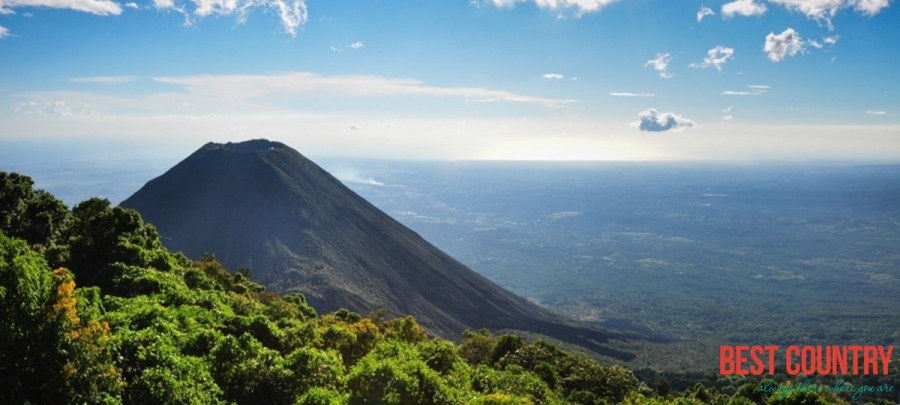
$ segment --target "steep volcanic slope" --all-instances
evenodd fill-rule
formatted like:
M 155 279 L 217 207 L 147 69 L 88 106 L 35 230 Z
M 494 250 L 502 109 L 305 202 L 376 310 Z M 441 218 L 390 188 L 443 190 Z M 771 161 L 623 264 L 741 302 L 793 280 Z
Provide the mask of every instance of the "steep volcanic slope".
M 587 328 L 564 320 L 487 280 L 440 250 L 357 195 L 324 170 L 283 143 L 255 140 L 239 143 L 215 144 L 210 142 L 120 204 L 139 211 L 144 219 L 157 227 L 167 247 L 196 258 L 210 251 L 228 268 L 250 267 L 254 279 L 277 291 L 301 291 L 319 312 L 330 312 L 343 307 L 364 313 L 384 307 L 392 315 L 413 314 L 431 333 L 457 339 L 461 330 L 483 328 L 520 330 L 550 336 L 624 361 L 634 356 L 601 345 L 613 336 L 606 332 Z

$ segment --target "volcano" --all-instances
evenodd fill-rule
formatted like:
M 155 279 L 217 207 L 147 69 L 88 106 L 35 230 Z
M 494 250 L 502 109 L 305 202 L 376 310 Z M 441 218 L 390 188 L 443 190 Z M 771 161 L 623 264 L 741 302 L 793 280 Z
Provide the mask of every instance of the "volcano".
M 543 335 L 621 360 L 630 360 L 634 355 L 608 347 L 608 343 L 620 335 L 567 320 L 504 289 L 460 263 L 356 194 L 334 177 L 289 146 L 266 140 L 255 140 L 238 143 L 208 143 L 121 203 L 123 207 L 135 209 L 157 228 L 167 248 L 195 258 L 211 252 L 229 269 L 250 268 L 251 278 L 278 292 L 301 292 L 320 314 L 346 308 L 363 314 L 384 308 L 390 316 L 412 315 L 432 334 L 458 341 L 463 329 L 511 330 Z

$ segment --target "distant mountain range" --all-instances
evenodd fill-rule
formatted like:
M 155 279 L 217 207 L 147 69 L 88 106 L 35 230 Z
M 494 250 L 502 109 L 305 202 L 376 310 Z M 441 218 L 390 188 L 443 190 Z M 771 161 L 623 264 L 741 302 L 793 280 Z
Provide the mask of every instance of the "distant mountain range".
M 344 308 L 364 313 L 384 308 L 393 316 L 412 314 L 430 333 L 457 340 L 464 329 L 516 330 L 547 336 L 622 360 L 631 360 L 633 354 L 610 348 L 608 342 L 621 336 L 564 319 L 504 289 L 455 260 L 350 190 L 327 172 L 285 144 L 263 140 L 251 140 L 243 143 L 207 144 L 122 202 L 121 206 L 138 210 L 145 220 L 155 225 L 168 248 L 195 258 L 211 252 L 229 269 L 250 268 L 253 279 L 278 292 L 303 292 L 310 304 L 322 313 Z

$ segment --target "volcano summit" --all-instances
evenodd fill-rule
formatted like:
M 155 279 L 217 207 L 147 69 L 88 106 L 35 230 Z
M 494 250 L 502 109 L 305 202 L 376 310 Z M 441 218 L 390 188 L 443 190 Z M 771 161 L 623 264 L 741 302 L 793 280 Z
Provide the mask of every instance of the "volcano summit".
M 152 180 L 120 205 L 138 210 L 145 220 L 155 225 L 169 250 L 180 251 L 193 258 L 212 252 L 228 268 L 250 267 L 253 279 L 278 292 L 300 291 L 320 313 L 345 308 L 363 313 L 383 308 L 393 316 L 413 315 L 430 333 L 456 340 L 464 329 L 520 330 L 547 336 L 611 357 L 629 361 L 634 355 L 609 348 L 606 343 L 616 335 L 568 321 L 504 289 L 455 260 L 356 194 L 319 166 L 284 144 L 263 140 L 255 140 L 238 143 L 208 143 L 162 175 Z

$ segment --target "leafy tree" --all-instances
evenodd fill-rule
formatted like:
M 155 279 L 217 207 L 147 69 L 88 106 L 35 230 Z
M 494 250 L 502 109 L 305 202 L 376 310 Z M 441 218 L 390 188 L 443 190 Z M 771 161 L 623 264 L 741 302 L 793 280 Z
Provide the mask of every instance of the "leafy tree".
M 487 329 L 482 329 L 477 332 L 468 330 L 463 333 L 464 340 L 459 349 L 460 354 L 470 365 L 475 366 L 481 364 L 489 364 L 492 351 L 495 345 L 495 340 Z
M 23 239 L 30 245 L 41 245 L 45 250 L 52 251 L 55 257 L 62 257 L 58 244 L 62 244 L 62 234 L 67 225 L 69 213 L 64 203 L 45 191 L 33 189 L 33 182 L 30 177 L 14 173 L 0 172 L 0 230 L 10 237 Z
M 419 326 L 414 317 L 410 316 L 405 316 L 407 317 L 394 319 L 383 323 L 382 328 L 383 334 L 389 338 L 402 340 L 411 343 L 425 342 L 428 338 L 427 334 L 423 328 Z
M 357 404 L 375 403 L 384 404 L 420 404 L 424 405 L 441 404 L 452 404 L 460 402 L 458 389 L 451 386 L 436 372 L 428 367 L 420 358 L 414 347 L 402 342 L 386 342 L 381 344 L 353 367 L 349 374 L 347 385 L 350 392 L 348 404 Z
M 567 395 L 575 391 L 588 391 L 594 394 L 600 399 L 613 403 L 621 402 L 627 395 L 638 388 L 638 380 L 631 371 L 620 366 L 602 366 L 590 359 L 579 355 L 572 357 L 574 361 L 570 369 L 562 373 L 561 386 Z
M 127 291 L 117 291 L 113 280 L 122 274 L 120 265 L 169 270 L 173 267 L 174 258 L 162 245 L 154 226 L 144 223 L 136 211 L 119 207 L 111 207 L 107 199 L 91 198 L 75 206 L 72 211 L 74 218 L 69 241 L 70 245 L 70 267 L 82 285 L 99 286 L 106 291 L 116 293 L 127 293 Z
M 217 384 L 223 390 L 226 400 L 244 404 L 257 403 L 280 404 L 292 404 L 300 393 L 301 384 L 286 365 L 284 359 L 278 352 L 265 347 L 249 334 L 245 333 L 239 337 L 226 336 L 212 352 L 212 374 Z
M 0 379 L 3 383 L 3 389 L 0 393 L 0 402 L 5 403 L 43 402 L 54 403 L 60 402 L 63 393 L 61 389 L 61 360 L 54 355 L 59 351 L 57 333 L 48 315 L 56 294 L 53 277 L 42 256 L 28 247 L 24 241 L 11 239 L 0 231 L 0 349 Z
M 508 354 L 515 352 L 524 345 L 524 343 L 519 335 L 504 334 L 498 338 L 490 354 L 490 364 L 498 364 L 502 358 Z

